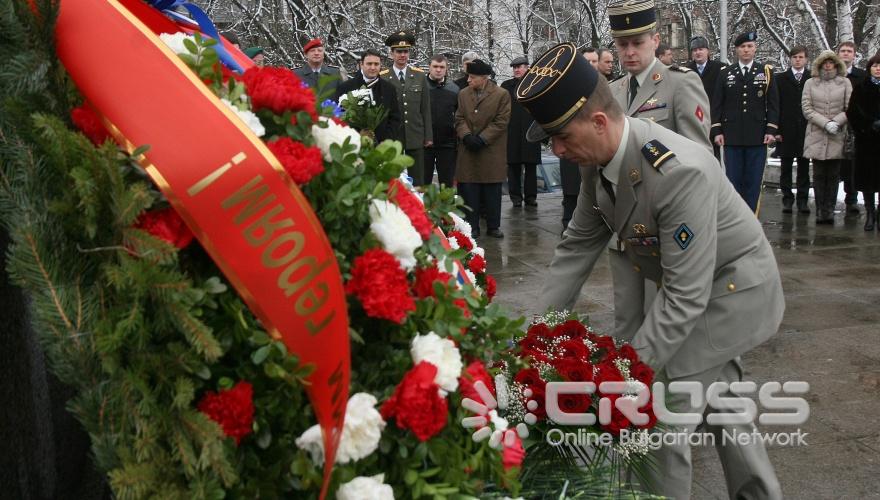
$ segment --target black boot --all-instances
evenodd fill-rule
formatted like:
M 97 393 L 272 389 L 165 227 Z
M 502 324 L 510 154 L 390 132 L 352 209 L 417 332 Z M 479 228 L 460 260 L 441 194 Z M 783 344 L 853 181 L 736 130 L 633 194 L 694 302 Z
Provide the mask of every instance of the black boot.
M 866 207 L 866 221 L 864 227 L 864 231 L 873 231 L 875 226 L 876 220 L 876 212 L 874 207 Z

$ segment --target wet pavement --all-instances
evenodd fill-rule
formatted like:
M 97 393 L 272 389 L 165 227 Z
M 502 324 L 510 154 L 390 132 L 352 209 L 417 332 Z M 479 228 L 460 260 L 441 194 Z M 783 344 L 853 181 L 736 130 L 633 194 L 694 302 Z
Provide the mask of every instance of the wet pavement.
M 765 191 L 760 218 L 779 264 L 786 300 L 786 313 L 777 336 L 743 356 L 747 380 L 755 381 L 759 387 L 766 381 L 807 381 L 811 386 L 806 398 L 812 411 L 806 423 L 796 427 L 759 427 L 762 432 L 795 432 L 798 427 L 806 434 L 806 446 L 767 446 L 786 498 L 880 498 L 878 475 L 880 471 L 880 233 L 863 231 L 864 215 L 845 217 L 839 204 L 834 226 L 815 226 L 814 215 L 781 214 L 781 196 L 776 190 Z M 540 194 L 537 208 L 514 209 L 506 198 L 502 210 L 504 240 L 482 237 L 479 244 L 485 248 L 489 271 L 498 281 L 498 301 L 513 313 L 529 316 L 541 312 L 534 309 L 561 229 L 561 193 Z M 575 310 L 589 316 L 591 325 L 598 331 L 610 333 L 613 322 L 611 277 L 606 258 L 601 258 L 583 289 Z M 709 447 L 694 448 L 694 498 L 728 498 L 721 467 L 715 451 Z

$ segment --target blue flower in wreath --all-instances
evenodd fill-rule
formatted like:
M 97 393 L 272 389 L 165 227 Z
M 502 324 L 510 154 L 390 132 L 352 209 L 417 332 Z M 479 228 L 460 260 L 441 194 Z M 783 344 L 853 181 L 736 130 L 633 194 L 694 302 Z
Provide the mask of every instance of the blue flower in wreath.
M 337 102 L 331 99 L 327 99 L 321 103 L 322 108 L 333 108 L 333 116 L 337 118 L 341 118 L 344 112 L 343 108 L 341 108 Z

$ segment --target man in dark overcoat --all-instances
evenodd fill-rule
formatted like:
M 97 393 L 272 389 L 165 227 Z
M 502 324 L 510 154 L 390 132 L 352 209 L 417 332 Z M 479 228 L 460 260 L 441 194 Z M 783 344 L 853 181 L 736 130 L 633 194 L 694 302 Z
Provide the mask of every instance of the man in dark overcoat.
M 777 143 L 776 152 L 781 161 L 780 187 L 783 195 L 783 213 L 792 213 L 795 196 L 792 192 L 792 177 L 793 163 L 797 164 L 796 178 L 797 188 L 796 202 L 799 213 L 809 215 L 808 200 L 810 185 L 809 169 L 810 161 L 802 155 L 807 122 L 803 114 L 801 99 L 804 85 L 811 76 L 810 71 L 806 66 L 808 61 L 807 50 L 805 46 L 796 46 L 790 52 L 790 69 L 776 75 L 780 104 L 779 129 L 775 138 Z
M 515 208 L 521 207 L 524 200 L 527 206 L 537 206 L 537 178 L 536 173 L 537 165 L 540 161 L 540 143 L 533 143 L 526 140 L 525 136 L 526 132 L 533 122 L 533 119 L 527 110 L 515 100 L 515 89 L 529 69 L 528 60 L 524 57 L 517 57 L 511 61 L 510 65 L 513 70 L 514 78 L 505 81 L 500 85 L 511 95 L 511 113 L 507 131 L 507 155 L 509 196 Z

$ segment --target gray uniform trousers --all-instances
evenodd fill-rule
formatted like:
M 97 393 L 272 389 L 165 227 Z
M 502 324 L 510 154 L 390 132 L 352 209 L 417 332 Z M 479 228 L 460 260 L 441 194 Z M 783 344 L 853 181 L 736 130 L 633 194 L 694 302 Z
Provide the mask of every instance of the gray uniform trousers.
M 723 444 L 722 431 L 726 431 L 728 435 L 739 434 L 750 434 L 757 429 L 753 423 L 740 425 L 718 426 L 704 424 L 700 432 L 711 432 L 715 437 L 716 449 L 724 471 L 729 497 L 733 499 L 782 499 L 781 490 L 772 465 L 762 442 L 741 445 L 730 442 Z M 615 295 L 615 332 L 614 337 L 628 342 L 632 339 L 642 322 L 645 308 L 649 308 L 656 294 L 656 285 L 632 270 L 633 263 L 621 252 L 609 250 L 609 261 L 616 290 L 625 289 L 630 291 L 627 300 L 619 300 Z M 692 470 L 690 445 L 685 442 L 664 446 L 652 453 L 653 466 L 647 473 L 649 483 L 641 486 L 652 493 L 672 498 L 686 500 L 691 498 Z M 663 382 L 666 387 L 673 381 L 699 381 L 705 389 L 715 381 L 731 383 L 743 380 L 741 360 L 737 357 L 732 360 L 699 373 L 679 378 L 670 378 L 664 369 L 656 375 L 655 381 Z M 666 393 L 666 407 L 675 413 L 701 413 L 705 414 L 724 411 L 706 407 L 704 394 L 704 404 L 696 408 L 691 406 L 689 394 L 672 394 Z M 692 425 L 685 428 L 665 429 L 669 432 L 694 432 L 697 425 Z M 642 290 L 651 297 L 646 301 L 645 296 L 637 297 L 633 290 Z

